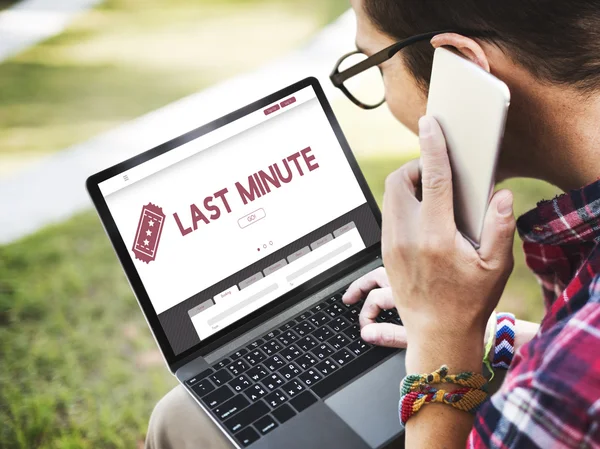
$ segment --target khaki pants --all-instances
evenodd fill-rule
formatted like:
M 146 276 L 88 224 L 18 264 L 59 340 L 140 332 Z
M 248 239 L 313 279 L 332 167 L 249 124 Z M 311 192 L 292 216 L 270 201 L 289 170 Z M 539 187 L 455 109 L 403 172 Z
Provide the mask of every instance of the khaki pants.
M 182 386 L 177 386 L 158 402 L 151 416 L 146 442 L 146 449 L 230 449 L 234 447 L 208 416 L 190 396 Z

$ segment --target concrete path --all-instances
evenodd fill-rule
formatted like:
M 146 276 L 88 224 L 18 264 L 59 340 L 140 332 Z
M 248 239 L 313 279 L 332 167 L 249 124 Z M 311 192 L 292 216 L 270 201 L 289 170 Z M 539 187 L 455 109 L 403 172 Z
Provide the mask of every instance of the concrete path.
M 0 12 L 0 62 L 48 38 L 61 33 L 72 19 L 78 14 L 100 3 L 102 0 L 24 0 L 5 10 Z
M 44 159 L 38 163 L 0 182 L 0 243 L 7 243 L 31 233 L 49 224 L 63 221 L 78 212 L 91 206 L 84 184 L 87 177 L 94 173 L 175 137 L 276 90 L 308 76 L 316 76 L 322 83 L 328 96 L 339 95 L 329 82 L 328 75 L 337 58 L 353 47 L 355 28 L 354 14 L 349 11 L 323 30 L 305 47 L 252 73 L 234 78 L 183 99 L 150 113 L 109 132 Z

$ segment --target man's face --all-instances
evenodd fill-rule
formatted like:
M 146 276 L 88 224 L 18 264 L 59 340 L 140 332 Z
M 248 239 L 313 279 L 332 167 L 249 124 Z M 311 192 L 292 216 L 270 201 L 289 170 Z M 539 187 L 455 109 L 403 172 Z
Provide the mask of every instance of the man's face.
M 380 66 L 383 73 L 386 103 L 394 116 L 403 124 L 417 134 L 418 120 L 426 112 L 426 95 L 410 73 L 407 68 L 402 57 L 402 52 L 400 52 Z M 375 28 L 364 11 L 362 5 L 363 0 L 351 0 L 351 4 L 356 14 L 357 22 L 356 44 L 358 49 L 369 56 L 396 42 Z

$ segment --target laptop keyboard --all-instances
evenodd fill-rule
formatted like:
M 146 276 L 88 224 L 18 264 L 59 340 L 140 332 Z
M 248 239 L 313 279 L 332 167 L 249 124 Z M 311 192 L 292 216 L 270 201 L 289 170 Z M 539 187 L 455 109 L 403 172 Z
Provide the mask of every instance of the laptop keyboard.
M 350 306 L 344 304 L 341 300 L 344 289 L 263 336 L 245 347 L 215 363 L 211 368 L 185 382 L 194 393 L 243 447 L 250 445 L 314 403 L 330 394 L 374 365 L 394 353 L 394 349 L 371 346 L 361 339 L 358 316 L 364 301 Z M 395 309 L 382 312 L 376 321 L 402 324 Z

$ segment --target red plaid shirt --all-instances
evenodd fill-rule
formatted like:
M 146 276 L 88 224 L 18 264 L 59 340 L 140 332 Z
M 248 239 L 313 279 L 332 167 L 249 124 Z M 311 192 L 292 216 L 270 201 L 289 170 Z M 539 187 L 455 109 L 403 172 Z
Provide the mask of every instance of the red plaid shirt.
M 533 270 L 542 286 L 546 305 L 546 312 L 538 335 L 516 353 L 501 389 L 478 412 L 467 446 L 471 448 L 525 448 L 540 447 L 545 449 L 564 448 L 600 448 L 600 180 L 584 188 L 542 203 L 518 219 L 519 233 L 524 242 L 527 264 Z

